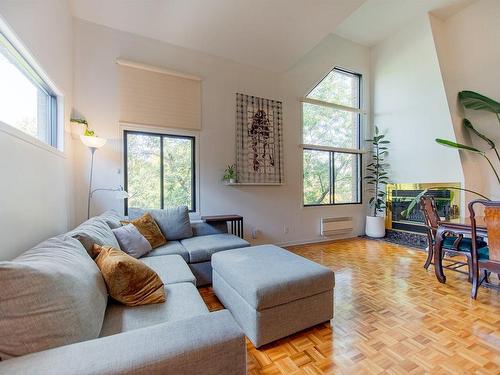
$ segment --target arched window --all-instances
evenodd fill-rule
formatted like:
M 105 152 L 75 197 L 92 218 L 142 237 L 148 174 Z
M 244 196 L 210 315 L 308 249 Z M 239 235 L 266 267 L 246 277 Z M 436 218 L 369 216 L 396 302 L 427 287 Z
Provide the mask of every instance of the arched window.
M 361 111 L 361 75 L 338 68 L 334 68 L 327 76 L 316 85 L 302 101 L 303 108 L 303 202 L 305 206 L 344 204 L 361 204 L 361 152 L 360 147 Z

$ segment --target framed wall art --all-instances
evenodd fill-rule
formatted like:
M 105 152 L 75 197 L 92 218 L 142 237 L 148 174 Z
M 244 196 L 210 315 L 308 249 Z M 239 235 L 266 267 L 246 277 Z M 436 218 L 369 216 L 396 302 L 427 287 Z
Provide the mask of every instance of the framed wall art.
M 282 102 L 243 94 L 237 92 L 236 97 L 236 159 L 237 183 L 246 184 L 283 184 L 283 157 L 282 134 Z

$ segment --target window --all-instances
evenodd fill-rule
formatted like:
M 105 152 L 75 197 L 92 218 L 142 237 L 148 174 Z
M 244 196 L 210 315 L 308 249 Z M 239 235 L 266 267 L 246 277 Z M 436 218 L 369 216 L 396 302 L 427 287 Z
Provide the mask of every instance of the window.
M 0 121 L 36 138 L 52 146 L 57 147 L 57 97 L 47 84 L 4 35 L 0 32 Z
M 361 105 L 360 96 L 361 76 L 335 67 L 306 97 L 302 98 L 303 120 L 303 202 L 305 206 L 344 204 L 354 204 L 361 203 L 361 160 L 360 141 Z
M 125 168 L 125 189 L 129 193 L 129 197 L 126 201 L 125 213 L 135 208 L 152 209 L 183 205 L 188 206 L 191 212 L 195 210 L 195 138 L 190 136 L 169 135 L 134 131 L 124 131 Z

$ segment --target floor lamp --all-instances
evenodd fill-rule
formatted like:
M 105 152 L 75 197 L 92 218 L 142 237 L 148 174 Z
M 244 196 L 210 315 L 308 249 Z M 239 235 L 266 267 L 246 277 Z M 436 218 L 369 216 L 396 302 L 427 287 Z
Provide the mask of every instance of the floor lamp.
M 107 140 L 105 138 L 101 138 L 96 136 L 87 136 L 81 135 L 80 138 L 83 144 L 88 147 L 91 153 L 91 163 L 90 170 L 89 187 L 88 194 L 87 215 L 87 219 L 91 218 L 90 217 L 90 203 L 92 192 L 93 167 L 94 161 L 94 155 L 95 151 L 105 145 Z

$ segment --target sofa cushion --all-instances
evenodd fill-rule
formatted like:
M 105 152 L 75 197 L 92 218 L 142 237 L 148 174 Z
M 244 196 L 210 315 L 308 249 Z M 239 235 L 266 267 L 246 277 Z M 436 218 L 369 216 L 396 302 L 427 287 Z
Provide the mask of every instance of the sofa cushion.
M 221 251 L 251 246 L 248 242 L 237 236 L 230 234 L 212 234 L 214 235 L 198 236 L 182 240 L 181 243 L 188 252 L 190 263 L 210 261 L 212 254 Z
M 192 221 L 191 224 L 194 236 L 202 236 L 207 235 L 224 233 L 228 233 L 228 228 L 226 222 L 219 222 L 209 223 L 201 221 Z
M 179 255 L 187 262 L 189 262 L 189 254 L 185 248 L 181 244 L 179 241 L 170 241 L 165 244 L 159 247 L 144 255 L 143 258 L 148 257 L 153 257 L 167 255 L 175 255 L 173 254 Z
M 164 284 L 172 284 L 176 283 L 189 282 L 196 286 L 196 279 L 184 259 L 179 255 L 164 255 L 166 256 L 147 257 L 141 259 L 145 264 L 156 272 L 162 280 Z
M 105 217 L 95 217 L 86 221 L 70 232 L 66 234 L 79 240 L 88 252 L 88 254 L 92 256 L 93 245 L 97 244 L 101 246 L 111 246 L 115 248 L 120 249 L 119 245 L 116 238 L 107 222 Z
M 122 226 L 120 222 L 123 218 L 120 214 L 113 210 L 109 210 L 98 216 L 99 218 L 104 220 L 109 226 L 112 229 L 114 229 Z
M 139 231 L 133 224 L 128 224 L 112 230 L 122 250 L 126 253 L 135 258 L 139 258 L 152 250 L 152 247 L 150 243 Z
M 106 288 L 99 269 L 78 240 L 64 236 L 59 236 L 47 240 L 24 253 L 12 261 L 0 262 L 0 358 L 4 359 L 13 356 L 18 356 L 59 346 L 96 338 L 101 330 L 107 302 Z
M 133 307 L 129 307 L 111 302 L 108 307 L 100 335 L 102 337 L 128 331 L 142 328 L 169 321 L 180 320 L 199 315 L 205 314 L 209 312 L 204 302 L 195 286 L 191 283 L 179 283 L 164 286 L 167 297 L 166 302 L 158 304 Z
M 334 286 L 334 273 L 326 267 L 273 245 L 263 245 L 242 249 L 231 250 L 216 254 L 212 258 L 212 266 L 215 272 L 251 306 L 257 310 L 261 310 L 300 299 L 306 297 L 332 290 Z
M 166 239 L 162 233 L 159 227 L 153 217 L 149 213 L 145 213 L 141 216 L 131 221 L 121 221 L 123 225 L 133 224 L 144 237 L 149 241 L 152 248 L 156 248 L 163 245 L 167 243 Z
M 190 222 L 188 206 L 180 206 L 178 207 L 174 207 L 163 209 L 153 209 L 149 210 L 135 209 L 130 213 L 131 217 L 146 212 L 150 213 L 160 228 L 163 234 L 167 240 L 178 240 L 194 236 Z
M 161 303 L 165 301 L 165 295 L 161 278 L 150 268 L 143 262 L 134 258 L 122 251 L 108 246 L 101 246 L 94 244 L 95 261 L 101 272 L 104 279 L 110 296 L 116 300 L 128 306 L 134 306 Z

